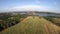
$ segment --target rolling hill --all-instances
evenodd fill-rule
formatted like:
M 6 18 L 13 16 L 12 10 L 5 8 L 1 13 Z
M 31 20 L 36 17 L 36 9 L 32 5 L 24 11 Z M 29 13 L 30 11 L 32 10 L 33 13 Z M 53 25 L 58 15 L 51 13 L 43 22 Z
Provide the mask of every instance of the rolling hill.
M 49 21 L 42 17 L 34 16 L 28 16 L 28 17 L 24 19 L 24 20 L 17 24 L 16 25 L 4 30 L 5 31 L 0 32 L 0 34 L 59 34 L 60 28 Z

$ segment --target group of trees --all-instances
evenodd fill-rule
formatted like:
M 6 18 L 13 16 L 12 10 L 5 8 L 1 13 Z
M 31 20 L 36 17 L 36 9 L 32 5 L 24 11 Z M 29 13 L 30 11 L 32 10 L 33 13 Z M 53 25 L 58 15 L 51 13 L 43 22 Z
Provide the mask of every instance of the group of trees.
M 16 15 L 4 15 L 0 16 L 0 31 L 4 30 L 4 29 L 12 26 L 18 23 L 20 23 L 20 21 L 21 21 L 28 16 L 18 14 Z

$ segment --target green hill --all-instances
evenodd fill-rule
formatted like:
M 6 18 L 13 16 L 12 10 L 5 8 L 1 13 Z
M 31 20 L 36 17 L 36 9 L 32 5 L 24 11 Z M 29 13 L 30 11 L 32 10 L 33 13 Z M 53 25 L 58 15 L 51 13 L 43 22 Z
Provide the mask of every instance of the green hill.
M 5 31 L 0 32 L 0 34 L 59 34 L 59 30 L 60 31 L 58 26 L 57 26 L 53 24 L 49 21 L 48 21 L 42 17 L 34 16 L 28 16 L 28 17 L 24 19 L 24 20 L 17 24 L 16 25 L 4 30 Z

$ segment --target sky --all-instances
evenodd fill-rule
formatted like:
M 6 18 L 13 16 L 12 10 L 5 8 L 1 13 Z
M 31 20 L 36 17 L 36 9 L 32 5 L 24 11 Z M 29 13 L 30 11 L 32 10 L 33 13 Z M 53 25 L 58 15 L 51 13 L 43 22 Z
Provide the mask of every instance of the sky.
M 15 11 L 47 11 L 60 13 L 60 0 L 0 0 L 0 12 L 4 12 Z

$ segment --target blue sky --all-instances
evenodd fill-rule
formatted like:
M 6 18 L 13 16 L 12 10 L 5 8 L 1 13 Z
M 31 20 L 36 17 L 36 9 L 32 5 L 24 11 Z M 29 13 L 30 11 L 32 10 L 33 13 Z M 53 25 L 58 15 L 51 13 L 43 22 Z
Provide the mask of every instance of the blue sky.
M 11 11 L 23 11 L 27 10 L 36 11 L 34 10 L 39 11 L 48 11 L 55 12 L 59 12 L 60 10 L 60 0 L 0 0 L 0 12 Z

